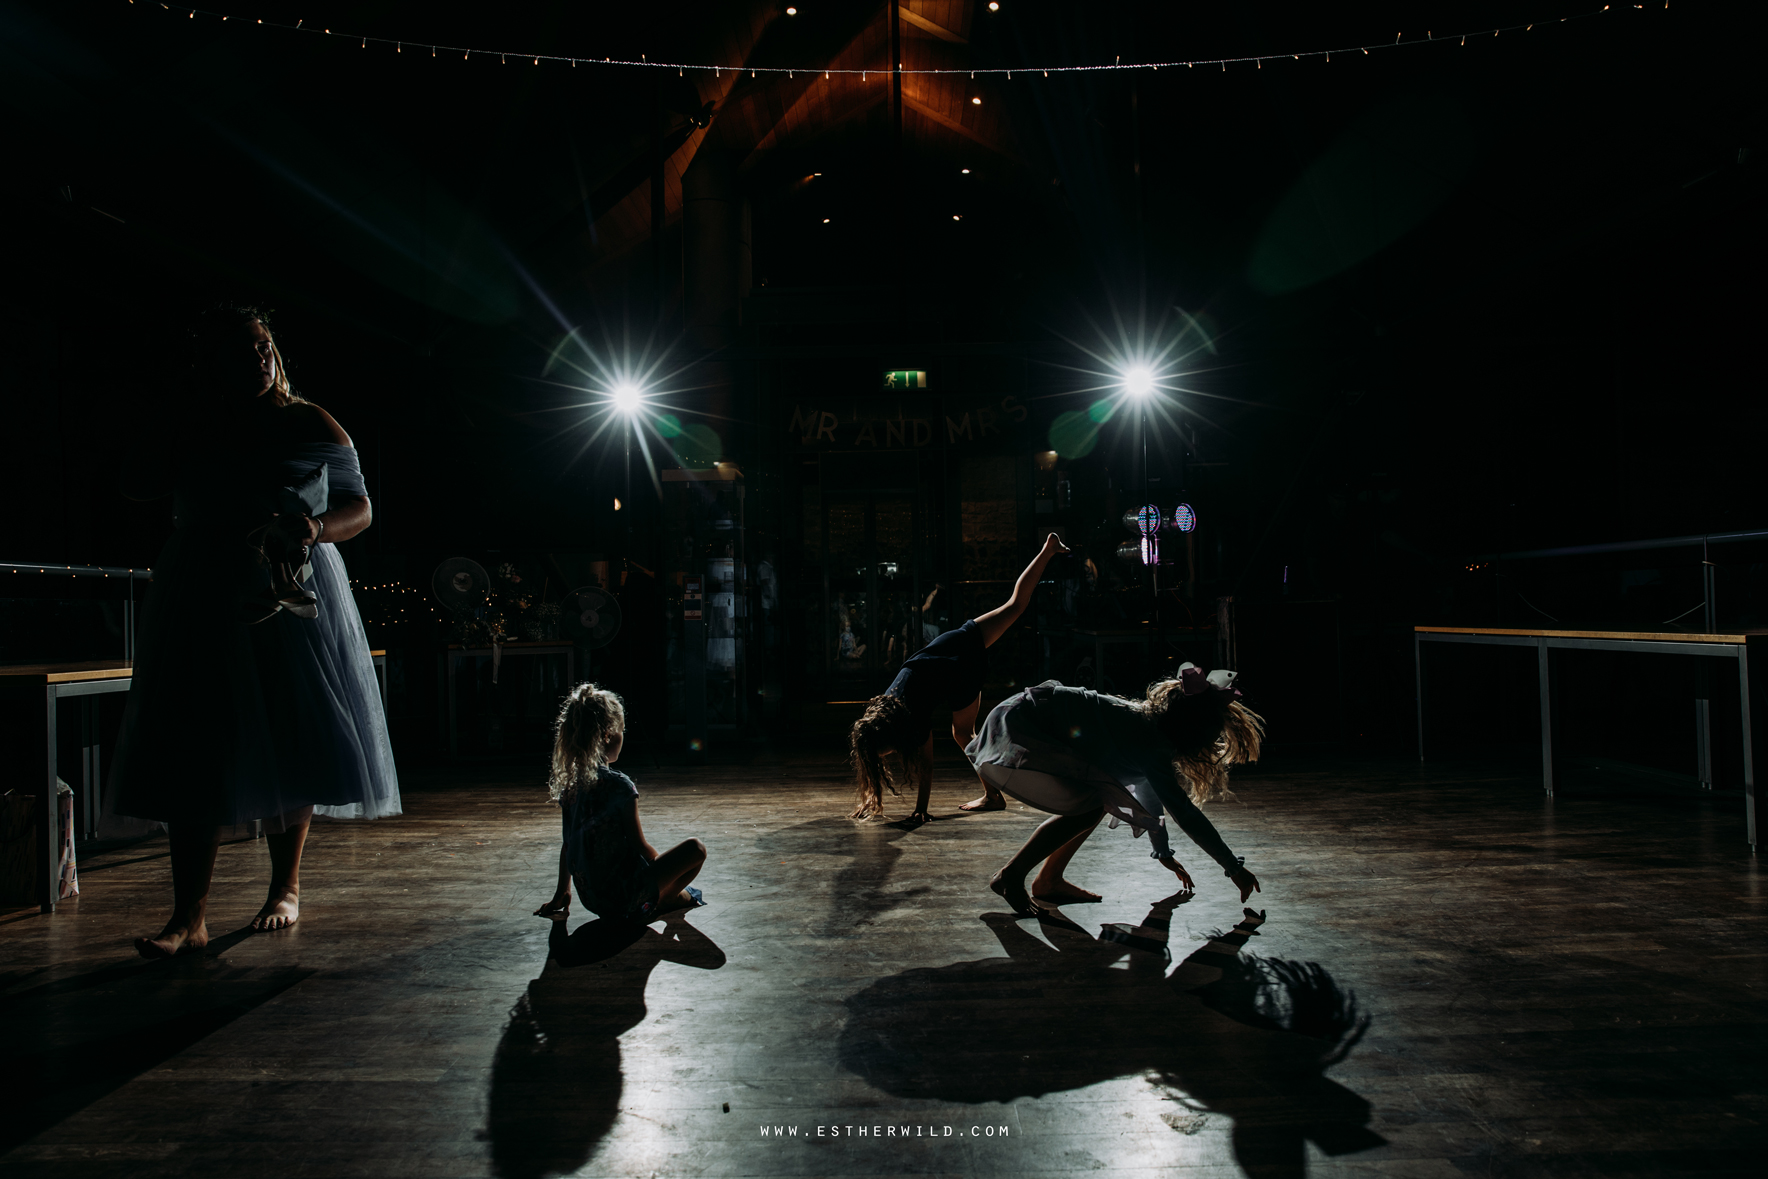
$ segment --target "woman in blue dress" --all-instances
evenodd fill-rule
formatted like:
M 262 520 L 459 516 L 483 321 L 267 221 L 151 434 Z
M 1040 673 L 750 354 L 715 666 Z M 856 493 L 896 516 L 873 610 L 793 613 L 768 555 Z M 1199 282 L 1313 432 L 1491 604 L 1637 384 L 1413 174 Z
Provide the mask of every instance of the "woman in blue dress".
M 1029 605 L 1045 568 L 1056 555 L 1069 551 L 1057 535 L 1051 532 L 1040 552 L 1019 576 L 1008 602 L 938 636 L 906 660 L 886 692 L 868 702 L 867 709 L 850 731 L 850 755 L 857 779 L 857 799 L 851 818 L 866 818 L 883 813 L 882 795 L 885 788 L 897 793 L 891 765 L 896 758 L 917 787 L 917 802 L 909 821 L 927 822 L 932 776 L 933 731 L 936 717 L 949 713 L 952 737 L 962 749 L 973 737 L 987 665 L 987 651 L 1018 619 Z M 963 811 L 1000 810 L 1006 805 L 999 791 L 985 781 L 985 795 L 960 806 Z
M 294 394 L 264 316 L 254 309 L 229 307 L 205 315 L 196 330 L 191 412 L 176 424 L 175 461 L 125 476 L 125 491 L 136 499 L 174 494 L 175 530 L 156 562 L 139 632 L 133 680 L 111 777 L 113 811 L 167 824 L 175 904 L 161 933 L 136 940 L 137 952 L 150 959 L 199 949 L 207 943 L 206 904 L 222 828 L 258 820 L 265 829 L 272 868 L 267 900 L 251 924 L 257 929 L 282 929 L 298 919 L 301 857 L 312 815 L 372 818 L 400 814 L 400 799 L 381 701 L 364 631 L 335 545 L 368 528 L 372 511 L 351 439 L 326 411 Z

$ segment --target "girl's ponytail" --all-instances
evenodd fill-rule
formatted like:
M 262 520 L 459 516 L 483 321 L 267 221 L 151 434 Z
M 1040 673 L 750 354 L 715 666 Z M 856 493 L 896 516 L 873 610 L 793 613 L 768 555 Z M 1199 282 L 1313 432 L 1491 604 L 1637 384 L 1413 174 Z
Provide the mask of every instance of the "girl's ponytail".
M 624 706 L 619 695 L 586 681 L 573 689 L 565 699 L 555 723 L 555 741 L 548 784 L 550 797 L 557 802 L 567 791 L 594 783 L 606 759 L 606 752 L 614 738 L 624 732 Z

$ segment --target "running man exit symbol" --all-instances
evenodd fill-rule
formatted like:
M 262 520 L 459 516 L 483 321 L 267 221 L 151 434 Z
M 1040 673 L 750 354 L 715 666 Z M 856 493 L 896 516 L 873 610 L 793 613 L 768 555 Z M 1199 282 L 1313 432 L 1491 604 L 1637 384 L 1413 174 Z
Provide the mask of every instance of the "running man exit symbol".
M 895 370 L 884 373 L 883 388 L 890 389 L 928 388 L 927 375 L 924 371 L 914 370 Z

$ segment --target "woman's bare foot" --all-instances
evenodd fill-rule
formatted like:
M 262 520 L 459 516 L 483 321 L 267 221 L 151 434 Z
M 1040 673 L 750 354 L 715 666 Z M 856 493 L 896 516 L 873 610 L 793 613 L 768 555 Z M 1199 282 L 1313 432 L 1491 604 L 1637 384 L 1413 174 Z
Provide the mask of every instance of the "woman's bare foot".
M 1064 880 L 1059 880 L 1054 886 L 1047 886 L 1039 882 L 1034 882 L 1032 895 L 1036 899 L 1052 905 L 1098 903 L 1103 899 L 1100 895 L 1078 887 Z
M 146 959 L 168 958 L 181 953 L 194 953 L 206 947 L 209 937 L 204 920 L 198 919 L 194 926 L 174 918 L 155 938 L 136 938 L 134 944 L 139 955 Z
M 1008 880 L 1003 871 L 998 871 L 989 881 L 989 888 L 1006 901 L 1015 913 L 1021 916 L 1037 916 L 1037 911 L 1021 880 Z
M 958 810 L 966 812 L 978 812 L 1004 810 L 1006 805 L 1003 797 L 999 793 L 991 792 L 981 797 L 959 805 Z
M 1058 535 L 1052 532 L 1047 537 L 1043 547 L 1043 551 L 1052 555 L 1071 552 Z
M 272 891 L 259 913 L 250 923 L 254 930 L 266 931 L 286 928 L 297 921 L 299 912 L 297 889 L 286 888 Z

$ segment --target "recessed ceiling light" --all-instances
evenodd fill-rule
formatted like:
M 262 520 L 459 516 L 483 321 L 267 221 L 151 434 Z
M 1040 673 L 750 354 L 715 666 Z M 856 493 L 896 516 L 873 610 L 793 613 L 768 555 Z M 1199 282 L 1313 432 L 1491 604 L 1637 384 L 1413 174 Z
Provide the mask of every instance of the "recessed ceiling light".
M 813 172 L 813 177 L 819 177 L 823 174 L 820 172 Z
M 966 167 L 961 169 L 961 174 L 970 174 L 970 169 Z
M 982 100 L 979 96 L 977 97 L 972 97 L 971 101 L 973 105 L 981 105 Z
M 951 218 L 955 221 L 961 221 L 961 215 L 957 215 L 953 214 Z
M 989 12 L 998 12 L 1000 7 L 998 0 L 990 0 L 988 6 Z
M 825 217 L 821 222 L 825 224 L 829 224 L 831 219 Z
M 796 7 L 787 7 L 785 10 L 786 15 L 790 16 L 794 16 L 798 13 Z

